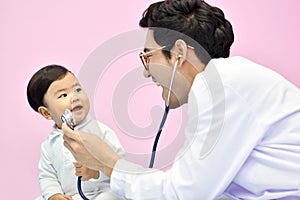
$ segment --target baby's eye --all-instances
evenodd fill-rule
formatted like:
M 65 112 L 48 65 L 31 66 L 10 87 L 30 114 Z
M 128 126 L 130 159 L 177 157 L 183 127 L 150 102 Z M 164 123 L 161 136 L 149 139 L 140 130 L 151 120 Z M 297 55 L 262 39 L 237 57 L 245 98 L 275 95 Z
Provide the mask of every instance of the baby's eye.
M 63 98 L 67 97 L 67 94 L 65 93 L 61 94 L 60 94 L 58 98 Z

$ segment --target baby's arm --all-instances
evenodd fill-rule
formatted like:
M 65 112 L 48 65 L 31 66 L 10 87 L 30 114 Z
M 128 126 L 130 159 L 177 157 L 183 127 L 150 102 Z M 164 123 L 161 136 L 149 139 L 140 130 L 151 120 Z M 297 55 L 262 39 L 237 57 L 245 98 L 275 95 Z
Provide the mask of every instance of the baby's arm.
M 52 196 L 47 200 L 72 200 L 72 197 L 68 195 L 58 194 L 56 194 Z
M 92 178 L 97 179 L 99 178 L 99 171 L 97 171 L 90 169 L 86 167 L 80 163 L 79 162 L 75 162 L 73 163 L 75 167 L 75 175 L 78 176 L 82 176 L 81 179 L 82 181 L 86 181 Z
M 41 150 L 41 154 L 39 162 L 39 182 L 43 198 L 49 200 L 52 196 L 56 195 L 61 194 L 63 195 L 63 191 L 60 184 L 55 170 L 50 158 L 49 153 L 49 149 L 48 142 L 44 142 L 42 145 Z

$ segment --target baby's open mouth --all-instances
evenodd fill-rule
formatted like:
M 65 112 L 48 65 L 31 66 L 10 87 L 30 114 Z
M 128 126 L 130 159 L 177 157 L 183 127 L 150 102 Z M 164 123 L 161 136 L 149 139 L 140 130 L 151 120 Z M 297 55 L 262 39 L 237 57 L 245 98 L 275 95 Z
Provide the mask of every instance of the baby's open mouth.
M 71 112 L 75 112 L 80 110 L 84 107 L 80 105 L 77 106 L 75 106 L 71 111 Z

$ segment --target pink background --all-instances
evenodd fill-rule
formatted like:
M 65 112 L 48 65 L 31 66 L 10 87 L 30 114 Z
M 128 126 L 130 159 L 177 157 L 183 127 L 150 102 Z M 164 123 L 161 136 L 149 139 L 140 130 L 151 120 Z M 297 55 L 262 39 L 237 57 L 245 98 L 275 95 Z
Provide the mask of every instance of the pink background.
M 142 13 L 149 3 L 154 1 L 145 0 L 125 1 L 86 1 L 45 1 L 31 0 L 27 1 L 4 0 L 0 1 L 0 57 L 2 93 L 1 97 L 2 113 L 1 122 L 3 128 L 0 147 L 1 157 L 1 178 L 0 187 L 2 192 L 1 199 L 33 199 L 40 194 L 37 178 L 38 172 L 37 166 L 40 152 L 40 144 L 47 136 L 53 123 L 44 119 L 32 111 L 28 105 L 25 92 L 28 81 L 34 72 L 45 64 L 54 63 L 62 64 L 70 68 L 75 74 L 79 72 L 81 66 L 90 53 L 105 41 L 118 34 L 138 28 L 138 22 Z M 281 1 L 277 0 L 254 0 L 250 1 L 230 0 L 207 0 L 208 3 L 219 6 L 223 9 L 228 19 L 232 22 L 235 32 L 235 42 L 232 48 L 232 55 L 241 55 L 275 70 L 299 87 L 300 85 L 298 59 L 300 55 L 299 51 L 300 41 L 299 37 L 300 33 L 299 18 L 300 1 L 296 0 Z M 127 144 L 126 138 L 121 136 L 121 141 L 127 150 L 148 152 L 151 148 L 138 142 L 133 146 Z M 113 128 L 119 135 L 120 132 L 107 113 L 99 119 Z M 154 93 L 148 97 L 158 104 L 161 103 L 160 89 L 156 88 L 150 90 Z M 130 105 L 132 120 L 138 119 L 144 116 L 137 107 Z M 110 91 L 109 87 L 106 91 L 101 91 L 102 95 Z M 145 97 L 137 94 L 140 101 Z M 176 124 L 176 118 L 169 122 Z M 130 63 L 123 63 L 124 67 Z M 137 59 L 132 63 L 138 63 Z M 162 139 L 162 145 L 166 142 Z

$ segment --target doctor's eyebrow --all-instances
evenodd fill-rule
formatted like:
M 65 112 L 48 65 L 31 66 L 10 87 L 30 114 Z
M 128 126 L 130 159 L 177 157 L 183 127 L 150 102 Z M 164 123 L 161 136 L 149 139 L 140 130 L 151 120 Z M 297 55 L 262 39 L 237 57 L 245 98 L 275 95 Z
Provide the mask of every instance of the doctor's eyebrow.
M 144 50 L 143 50 L 145 53 L 151 50 L 148 48 L 144 48 Z

